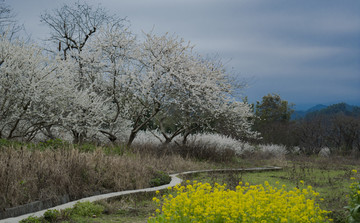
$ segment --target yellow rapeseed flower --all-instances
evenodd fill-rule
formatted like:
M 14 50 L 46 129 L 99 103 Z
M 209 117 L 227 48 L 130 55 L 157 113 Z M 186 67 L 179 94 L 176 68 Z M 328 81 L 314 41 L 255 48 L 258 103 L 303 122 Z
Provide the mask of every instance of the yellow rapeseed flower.
M 226 185 L 222 185 L 215 183 L 214 187 L 207 183 L 193 182 L 192 185 L 173 187 L 176 192 L 176 197 L 170 194 L 163 198 L 162 212 L 156 211 L 158 214 L 155 218 L 151 218 L 148 222 L 152 223 L 156 222 L 256 222 L 326 222 L 331 221 L 326 216 L 329 212 L 320 209 L 319 205 L 315 203 L 314 198 L 319 195 L 309 186 L 302 190 L 295 188 L 287 192 L 285 184 L 280 189 L 273 187 L 267 182 L 262 185 L 255 185 L 249 186 L 248 182 L 243 187 L 241 181 L 235 191 L 226 189 Z

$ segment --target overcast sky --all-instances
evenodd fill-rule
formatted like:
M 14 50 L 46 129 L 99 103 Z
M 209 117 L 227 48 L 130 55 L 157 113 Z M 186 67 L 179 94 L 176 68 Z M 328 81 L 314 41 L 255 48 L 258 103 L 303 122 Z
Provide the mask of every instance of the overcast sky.
M 344 102 L 355 105 L 360 105 L 360 0 L 354 0 L 174 0 L 84 0 L 94 6 L 98 4 L 121 17 L 127 17 L 130 22 L 132 31 L 140 36 L 142 31 L 147 32 L 153 29 L 155 33 L 162 34 L 166 32 L 174 33 L 195 45 L 195 50 L 204 55 L 212 56 L 217 55 L 223 60 L 229 72 L 235 74 L 239 80 L 245 80 L 249 86 L 244 92 L 251 102 L 259 100 L 268 93 L 277 93 L 285 100 L 295 104 L 297 109 L 305 109 L 320 103 L 327 105 L 335 103 Z M 65 3 L 73 4 L 71 0 L 4 0 L 17 14 L 18 21 L 23 24 L 33 39 L 39 42 L 48 35 L 49 29 L 40 23 L 40 15 L 45 11 L 60 7 Z

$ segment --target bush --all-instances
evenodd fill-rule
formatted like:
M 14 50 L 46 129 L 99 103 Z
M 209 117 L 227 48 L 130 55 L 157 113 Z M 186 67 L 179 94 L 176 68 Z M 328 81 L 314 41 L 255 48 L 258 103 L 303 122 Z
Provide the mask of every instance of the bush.
M 85 217 L 89 217 L 98 216 L 102 214 L 104 210 L 104 207 L 100 205 L 92 203 L 88 201 L 84 201 L 86 202 L 79 202 L 75 204 L 71 212 L 71 215 L 76 215 Z
M 46 221 L 41 217 L 29 216 L 29 217 L 20 221 L 20 223 L 45 223 Z
M 56 222 L 56 221 L 60 216 L 60 212 L 58 210 L 52 209 L 54 210 L 47 210 L 44 214 L 44 216 L 43 214 L 45 220 L 49 222 Z
M 42 217 L 39 217 L 31 216 L 27 218 L 20 221 L 22 223 L 46 223 L 63 222 L 67 220 L 70 220 L 70 222 L 77 222 L 77 218 L 81 216 L 82 217 L 91 217 L 98 216 L 102 214 L 105 208 L 101 205 L 95 204 L 87 201 L 85 202 L 79 202 L 75 204 L 73 208 L 68 208 L 64 210 L 59 211 L 54 209 L 46 211 Z
M 171 177 L 166 173 L 161 171 L 157 171 L 159 172 L 156 172 L 154 176 L 150 181 L 149 183 L 151 187 L 154 187 L 163 185 L 167 184 L 171 182 Z
M 233 150 L 237 155 L 241 154 L 244 146 L 244 143 L 230 137 L 218 134 L 204 133 L 200 133 L 198 134 L 192 135 L 188 137 L 189 145 L 197 147 L 212 148 L 218 151 L 219 152 L 221 152 L 225 150 Z
M 182 137 L 180 136 L 175 137 L 169 145 L 165 145 L 160 142 L 161 134 L 158 132 L 140 131 L 133 144 L 139 147 L 144 147 L 145 144 L 149 148 L 155 148 L 152 152 L 158 155 L 173 154 L 178 154 L 185 158 L 193 158 L 198 160 L 202 160 L 218 162 L 231 161 L 234 157 L 239 156 L 243 157 L 252 156 L 255 154 L 259 155 L 265 159 L 270 158 L 284 158 L 286 154 L 291 153 L 291 151 L 283 145 L 270 144 L 266 145 L 254 145 L 223 135 L 215 133 L 200 133 L 189 135 L 186 144 L 182 144 Z
M 279 188 L 270 186 L 268 182 L 263 185 L 248 186 L 248 184 L 242 185 L 242 182 L 237 186 L 235 191 L 226 189 L 226 185 L 215 184 L 214 188 L 208 183 L 204 184 L 195 182 L 186 186 L 178 186 L 174 187 L 176 194 L 174 198 L 172 194 L 163 197 L 163 204 L 156 196 L 153 200 L 163 207 L 161 212 L 159 208 L 155 217 L 149 219 L 149 223 L 158 222 L 177 222 L 181 223 L 186 222 L 307 222 L 327 222 L 332 221 L 326 216 L 329 212 L 321 209 L 315 201 L 318 194 L 312 190 L 311 186 L 301 189 L 294 188 L 293 190 L 287 191 L 285 185 Z

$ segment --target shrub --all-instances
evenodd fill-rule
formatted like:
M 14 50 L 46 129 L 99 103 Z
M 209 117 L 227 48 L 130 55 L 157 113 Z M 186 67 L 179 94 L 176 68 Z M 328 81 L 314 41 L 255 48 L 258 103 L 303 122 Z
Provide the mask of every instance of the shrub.
M 156 172 L 154 176 L 150 181 L 149 183 L 151 187 L 154 187 L 163 185 L 167 184 L 171 182 L 171 177 L 166 173 L 161 171 L 157 171 L 159 172 Z
M 71 212 L 71 215 L 75 215 L 87 217 L 98 216 L 102 214 L 104 210 L 104 207 L 100 205 L 92 203 L 88 201 L 84 201 L 86 202 L 79 202 L 75 204 Z
M 284 157 L 287 153 L 288 152 L 285 146 L 281 145 L 277 145 L 274 144 L 270 145 L 260 145 L 260 152 L 268 154 L 271 156 L 274 156 L 280 158 L 280 157 Z
M 325 216 L 330 212 L 321 209 L 315 201 L 318 194 L 312 190 L 311 186 L 301 189 L 294 188 L 293 190 L 287 191 L 285 185 L 279 188 L 270 186 L 268 182 L 263 185 L 248 186 L 248 184 L 242 185 L 242 182 L 237 186 L 235 191 L 231 190 L 226 190 L 226 185 L 220 185 L 215 183 L 214 187 L 207 183 L 205 184 L 195 182 L 186 186 L 177 186 L 174 188 L 176 193 L 175 197 L 171 194 L 163 196 L 163 203 L 157 197 L 152 199 L 160 205 L 162 204 L 162 212 L 159 208 L 155 217 L 150 218 L 148 222 L 177 222 L 181 223 L 186 222 L 307 222 L 327 222 L 332 221 Z
M 318 154 L 319 156 L 324 157 L 329 157 L 331 155 L 331 151 L 328 147 L 325 147 L 321 148 L 321 149 Z
M 44 216 L 43 214 L 45 220 L 49 222 L 56 222 L 56 221 L 60 216 L 60 212 L 57 210 L 53 209 L 51 210 L 47 210 L 44 214 Z
M 237 140 L 228 136 L 215 133 L 199 133 L 188 136 L 187 144 L 183 145 L 181 136 L 175 137 L 168 147 L 171 146 L 170 151 L 161 141 L 161 134 L 156 131 L 151 132 L 147 131 L 140 131 L 132 144 L 139 146 L 147 145 L 151 147 L 155 147 L 158 153 L 163 155 L 164 154 L 175 153 L 180 155 L 185 158 L 194 158 L 200 160 L 206 160 L 220 162 L 231 160 L 236 156 L 245 156 L 256 154 L 260 155 L 265 158 L 283 158 L 291 151 L 282 145 L 268 144 L 270 145 L 259 145 L 255 146 L 245 142 Z
M 41 223 L 46 222 L 42 217 L 30 216 L 29 217 L 20 221 L 20 223 Z
M 237 140 L 230 137 L 218 134 L 204 133 L 203 134 L 199 133 L 199 134 L 189 136 L 189 144 L 193 146 L 209 148 L 213 148 L 220 152 L 221 151 L 223 151 L 227 149 L 233 150 L 236 154 L 241 154 L 242 152 L 242 148 L 244 147 L 243 143 Z

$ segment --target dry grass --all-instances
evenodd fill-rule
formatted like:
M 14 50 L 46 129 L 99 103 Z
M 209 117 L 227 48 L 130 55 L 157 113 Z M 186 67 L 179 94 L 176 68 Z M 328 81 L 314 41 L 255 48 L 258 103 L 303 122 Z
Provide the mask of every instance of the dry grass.
M 189 161 L 182 158 L 178 155 L 155 156 L 150 153 L 125 153 L 125 155 L 107 155 L 101 147 L 92 152 L 82 152 L 78 149 L 68 148 L 37 150 L 24 148 L 0 147 L 0 209 L 12 207 L 38 200 L 54 199 L 55 201 L 59 196 L 68 195 L 73 200 L 92 195 L 96 193 L 100 193 L 149 187 L 150 180 L 155 175 L 157 171 L 176 172 L 187 170 L 207 168 L 210 164 Z
M 219 149 L 214 146 L 210 145 L 200 145 L 191 143 L 187 145 L 177 145 L 173 144 L 167 145 L 163 145 L 156 147 L 150 144 L 145 144 L 137 147 L 136 151 L 142 154 L 151 154 L 158 157 L 167 156 L 178 156 L 184 159 L 189 160 L 196 160 L 197 162 L 202 161 L 218 163 L 225 163 L 229 164 L 233 162 L 236 155 L 235 151 L 231 149 Z

